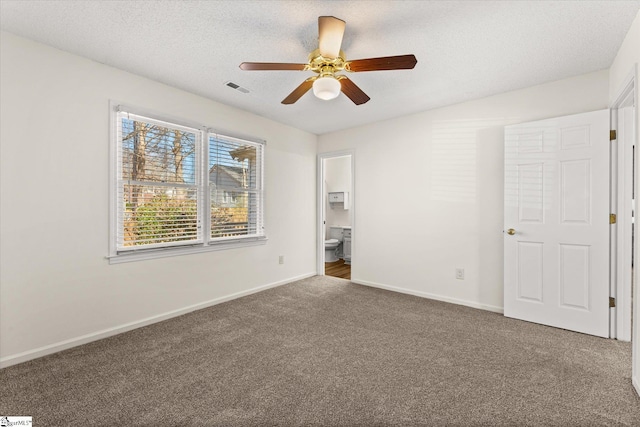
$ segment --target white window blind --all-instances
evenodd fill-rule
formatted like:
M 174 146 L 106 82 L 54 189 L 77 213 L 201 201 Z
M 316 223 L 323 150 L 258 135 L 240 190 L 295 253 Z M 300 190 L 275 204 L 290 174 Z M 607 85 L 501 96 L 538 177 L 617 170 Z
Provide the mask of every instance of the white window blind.
M 119 178 L 117 187 L 118 207 L 118 250 L 122 251 L 190 244 L 202 242 L 201 221 L 199 217 L 199 188 L 198 159 L 200 155 L 198 140 L 200 130 L 184 127 L 125 112 L 118 112 L 118 174 Z
M 177 247 L 184 251 L 185 247 L 204 248 L 214 246 L 224 248 L 244 242 L 264 240 L 263 179 L 264 143 L 251 141 L 207 131 L 197 125 L 191 127 L 133 113 L 122 107 L 115 107 L 116 125 L 114 172 L 115 180 L 112 210 L 115 229 L 112 256 L 143 253 L 147 250 L 170 250 Z
M 240 236 L 253 237 L 264 236 L 263 221 L 262 200 L 263 196 L 262 185 L 263 177 L 262 173 L 263 155 L 262 144 L 213 133 L 208 134 L 210 215 L 210 239 L 215 240 L 224 240 Z

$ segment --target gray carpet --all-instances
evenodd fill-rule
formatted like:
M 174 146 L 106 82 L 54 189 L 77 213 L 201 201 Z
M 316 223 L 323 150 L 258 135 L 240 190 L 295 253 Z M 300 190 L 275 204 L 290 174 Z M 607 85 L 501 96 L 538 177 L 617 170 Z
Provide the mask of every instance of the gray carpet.
M 630 383 L 631 350 L 628 344 L 509 319 L 497 314 L 356 285 L 331 277 L 313 277 L 9 368 L 0 371 L 0 415 L 32 415 L 36 426 L 134 425 L 139 426 L 197 426 L 318 425 L 327 426 L 460 425 L 633 425 L 640 426 L 640 402 Z

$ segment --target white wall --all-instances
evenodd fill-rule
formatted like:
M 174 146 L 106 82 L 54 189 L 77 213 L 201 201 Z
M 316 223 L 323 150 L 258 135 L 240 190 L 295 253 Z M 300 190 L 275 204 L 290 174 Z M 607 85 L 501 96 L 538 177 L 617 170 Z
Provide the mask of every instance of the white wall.
M 0 37 L 1 159 L 0 361 L 7 365 L 137 325 L 143 321 L 255 288 L 315 273 L 316 136 L 113 68 L 2 32 Z M 266 229 L 269 242 L 261 246 L 114 265 L 107 263 L 108 235 L 109 99 L 266 140 Z M 285 255 L 286 264 L 278 265 L 278 255 Z
M 351 156 L 344 156 L 326 159 L 324 161 L 325 193 L 325 198 L 326 216 L 325 235 L 328 239 L 328 227 L 333 226 L 351 226 L 351 221 L 350 214 L 353 210 L 344 208 L 343 204 L 337 204 L 333 206 L 328 202 L 328 192 L 342 192 L 351 193 Z
M 636 88 L 640 85 L 640 11 L 636 17 L 610 69 L 609 88 L 609 97 L 610 103 L 615 102 L 616 98 L 622 89 L 625 80 L 636 65 L 635 74 Z M 634 323 L 632 340 L 633 344 L 633 372 L 632 377 L 634 385 L 640 395 L 640 297 L 640 286 L 638 282 L 638 275 L 634 274 L 634 289 L 633 293 L 634 297 L 633 319 Z M 639 265 L 640 258 L 639 254 L 640 248 L 640 242 L 637 238 L 635 241 L 635 253 L 636 259 L 634 265 Z M 636 89 L 636 109 L 637 115 L 636 125 L 640 125 L 640 106 L 638 100 L 638 89 Z M 640 147 L 640 131 L 636 129 L 636 137 L 638 140 L 635 147 Z M 636 189 L 640 184 L 640 174 L 636 173 Z M 638 150 L 636 150 L 636 165 L 640 165 L 640 156 L 638 156 Z
M 356 150 L 356 209 L 357 239 L 354 243 L 352 280 L 361 283 L 381 286 L 416 294 L 498 311 L 503 308 L 503 129 L 504 125 L 606 108 L 608 97 L 608 74 L 606 70 L 465 103 L 320 136 L 318 146 L 319 152 L 337 151 L 352 148 Z M 465 280 L 455 280 L 455 267 L 465 268 Z

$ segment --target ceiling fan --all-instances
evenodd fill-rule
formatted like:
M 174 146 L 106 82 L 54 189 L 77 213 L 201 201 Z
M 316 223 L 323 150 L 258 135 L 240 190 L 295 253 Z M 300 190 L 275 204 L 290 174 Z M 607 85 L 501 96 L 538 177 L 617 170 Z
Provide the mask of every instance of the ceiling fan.
M 304 64 L 290 63 L 274 63 L 244 62 L 239 66 L 243 70 L 258 71 L 271 70 L 313 71 L 318 74 L 307 79 L 282 101 L 282 104 L 293 104 L 312 88 L 315 96 L 324 100 L 335 99 L 341 91 L 357 105 L 365 104 L 370 98 L 354 83 L 347 76 L 337 73 L 341 71 L 356 72 L 407 69 L 413 69 L 418 61 L 414 55 L 405 55 L 363 59 L 347 61 L 344 52 L 340 49 L 346 24 L 343 20 L 330 16 L 320 16 L 318 20 L 319 32 L 319 48 L 310 53 L 308 63 Z

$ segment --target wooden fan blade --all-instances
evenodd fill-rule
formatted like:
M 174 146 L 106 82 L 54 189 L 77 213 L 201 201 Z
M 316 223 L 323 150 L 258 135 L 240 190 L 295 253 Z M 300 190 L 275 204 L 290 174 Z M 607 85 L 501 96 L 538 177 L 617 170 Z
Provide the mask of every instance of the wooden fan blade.
M 306 80 L 301 84 L 290 94 L 280 103 L 285 104 L 292 104 L 296 102 L 300 98 L 308 91 L 312 88 L 315 77 L 313 77 Z
M 413 69 L 417 62 L 416 56 L 412 55 L 405 55 L 385 57 L 362 59 L 351 61 L 349 61 L 345 67 L 345 70 L 353 72 L 388 70 L 407 69 Z
M 341 45 L 346 24 L 346 22 L 332 16 L 321 16 L 318 18 L 319 32 L 319 50 L 321 55 L 326 58 L 334 58 L 339 57 Z
M 342 76 L 340 80 L 342 92 L 353 101 L 356 105 L 360 105 L 365 103 L 369 101 L 370 99 L 355 83 L 346 77 Z
M 306 64 L 284 63 L 268 63 L 248 62 L 244 62 L 239 65 L 242 70 L 248 70 L 252 71 L 261 70 L 285 70 L 304 71 L 307 65 Z

